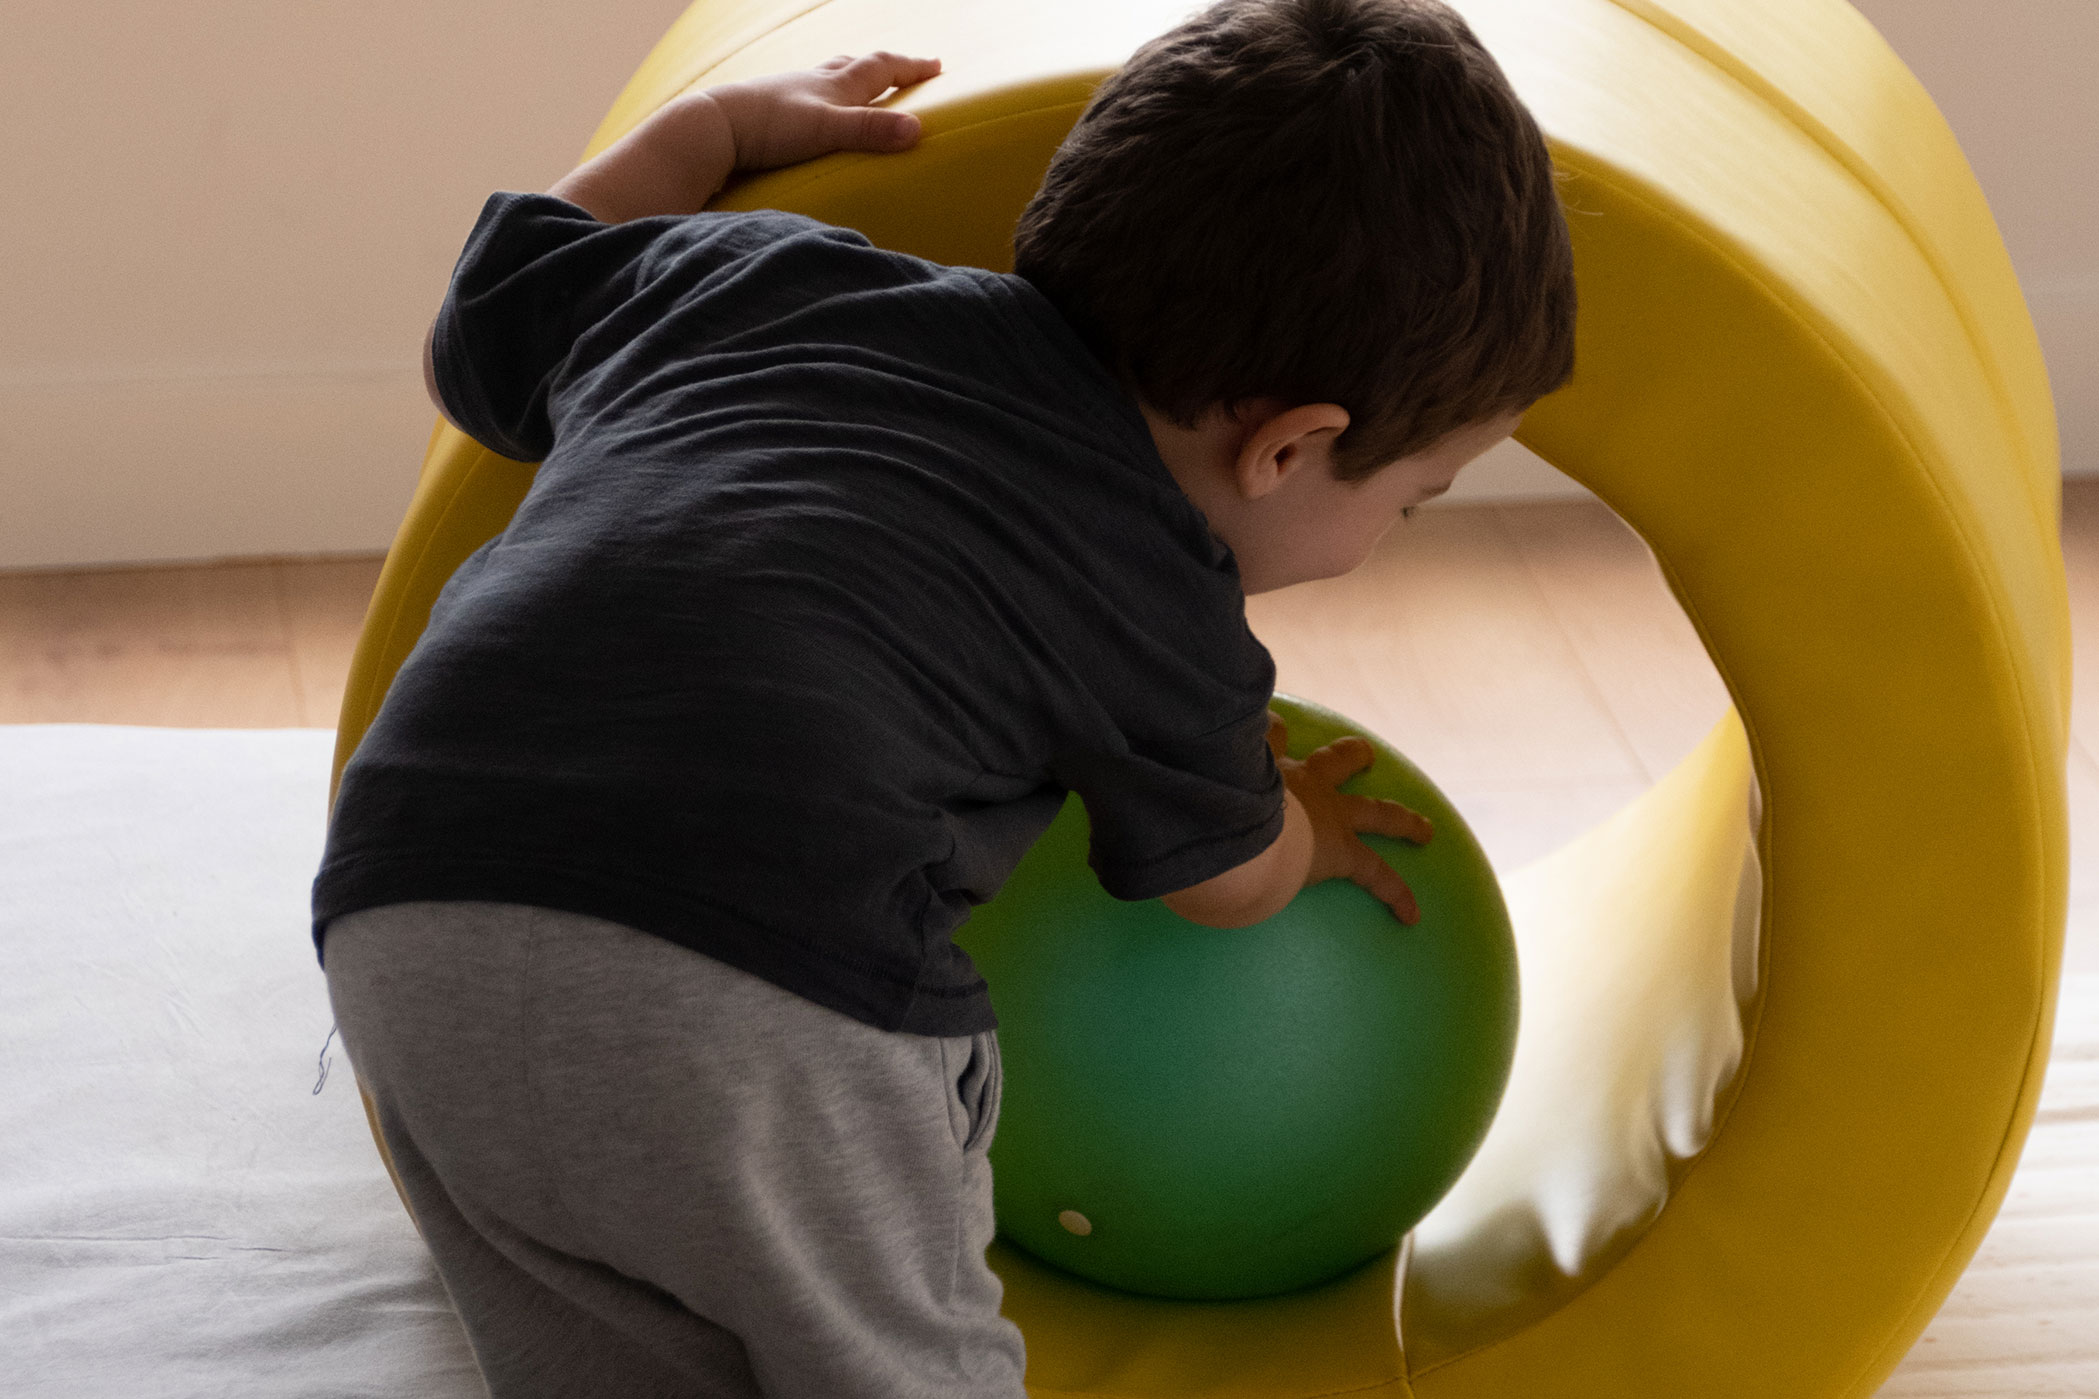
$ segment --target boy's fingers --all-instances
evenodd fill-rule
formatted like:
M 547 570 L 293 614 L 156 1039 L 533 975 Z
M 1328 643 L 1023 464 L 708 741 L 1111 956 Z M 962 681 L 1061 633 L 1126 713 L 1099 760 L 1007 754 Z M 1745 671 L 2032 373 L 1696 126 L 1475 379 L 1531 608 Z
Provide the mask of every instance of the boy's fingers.
M 822 66 L 831 73 L 839 101 L 832 106 L 830 138 L 838 149 L 897 151 L 909 148 L 919 139 L 922 124 L 915 114 L 868 106 L 892 87 L 909 86 L 938 74 L 941 60 L 912 58 L 879 50 L 856 58 L 839 55 L 847 62 L 837 68 L 838 58 Z
M 839 149 L 887 151 L 906 149 L 918 140 L 921 128 L 919 118 L 913 114 L 865 106 L 833 108 L 833 139 Z
M 837 79 L 846 86 L 846 98 L 853 103 L 867 103 L 892 87 L 905 87 L 925 80 L 939 73 L 941 61 L 937 58 L 914 58 L 885 51 L 877 51 L 855 58 L 836 72 Z
M 1348 877 L 1387 906 L 1402 924 L 1412 926 L 1419 921 L 1419 909 L 1408 884 L 1369 848 L 1357 842 L 1351 856 L 1351 865 Z
M 1273 756 L 1279 760 L 1287 757 L 1288 731 L 1284 719 L 1270 710 L 1267 741 Z
M 1428 844 L 1433 834 L 1433 825 L 1426 817 L 1395 801 L 1354 796 L 1344 796 L 1344 808 L 1352 829 L 1359 833 L 1370 833 L 1408 841 L 1417 845 Z
M 1351 735 L 1340 738 L 1308 755 L 1303 765 L 1311 775 L 1327 786 L 1334 786 L 1372 765 L 1375 755 L 1372 745 L 1363 737 Z

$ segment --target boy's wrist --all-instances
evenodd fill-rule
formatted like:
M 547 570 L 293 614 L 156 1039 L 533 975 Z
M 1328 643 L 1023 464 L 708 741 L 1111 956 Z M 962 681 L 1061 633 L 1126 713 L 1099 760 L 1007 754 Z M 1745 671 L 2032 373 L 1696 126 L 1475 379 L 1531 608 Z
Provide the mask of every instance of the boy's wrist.
M 549 188 L 548 193 L 580 206 L 602 222 L 613 224 L 656 215 L 697 213 L 733 174 L 737 161 L 734 132 L 726 111 L 706 91 L 685 94 L 665 104 L 625 135 Z

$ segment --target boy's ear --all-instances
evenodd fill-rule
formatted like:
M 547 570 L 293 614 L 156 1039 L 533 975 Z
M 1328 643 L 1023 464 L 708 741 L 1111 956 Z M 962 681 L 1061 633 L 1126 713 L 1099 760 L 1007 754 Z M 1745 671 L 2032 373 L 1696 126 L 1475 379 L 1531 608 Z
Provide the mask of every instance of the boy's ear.
M 1323 466 L 1330 470 L 1332 442 L 1348 425 L 1351 416 L 1339 404 L 1323 403 L 1276 409 L 1271 401 L 1241 417 L 1245 433 L 1234 463 L 1235 484 L 1242 498 L 1251 501 L 1265 497 L 1307 466 Z

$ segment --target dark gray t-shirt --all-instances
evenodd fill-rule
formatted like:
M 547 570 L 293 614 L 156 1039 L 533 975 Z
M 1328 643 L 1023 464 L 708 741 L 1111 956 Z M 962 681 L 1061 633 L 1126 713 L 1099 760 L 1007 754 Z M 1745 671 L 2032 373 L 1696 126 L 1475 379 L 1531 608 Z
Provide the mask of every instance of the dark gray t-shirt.
M 1125 900 L 1170 893 L 1246 861 L 1280 833 L 1283 790 L 1264 740 L 1274 667 L 1247 627 L 1236 565 L 1165 469 L 1134 402 L 1025 279 L 878 250 L 856 233 L 783 212 L 707 213 L 606 225 L 551 195 L 496 193 L 482 209 L 435 325 L 434 371 L 449 414 L 499 454 L 544 463 L 512 523 L 453 576 L 344 776 L 313 898 L 317 944 L 331 916 L 400 900 L 487 899 L 549 906 L 615 920 L 689 946 L 880 1028 L 954 1036 L 995 1026 L 986 986 L 950 935 L 1001 884 L 1071 790 L 1087 804 L 1098 878 Z

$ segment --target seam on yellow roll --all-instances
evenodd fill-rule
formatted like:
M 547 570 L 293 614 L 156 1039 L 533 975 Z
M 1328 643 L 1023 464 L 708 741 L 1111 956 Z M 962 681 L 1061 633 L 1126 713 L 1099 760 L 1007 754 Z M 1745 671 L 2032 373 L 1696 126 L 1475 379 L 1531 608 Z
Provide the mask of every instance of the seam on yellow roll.
M 2049 498 L 2052 480 L 2042 480 L 2043 467 L 2052 472 L 2053 444 L 2036 440 L 2019 410 L 2006 371 L 1982 326 L 1982 315 L 1964 279 L 1956 275 L 1942 245 L 1912 203 L 1858 149 L 1807 106 L 1703 30 L 1653 0 L 1611 0 L 1622 9 L 1655 27 L 1728 75 L 1802 131 L 1860 182 L 1904 229 L 1942 287 L 1987 382 L 2009 436 L 2019 445 L 2036 512 L 2051 530 L 2057 524 Z

